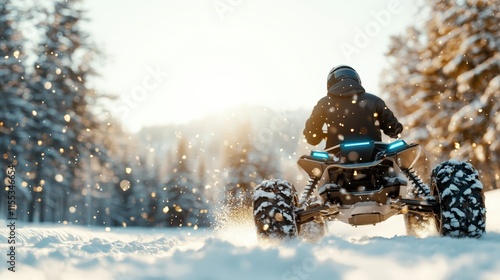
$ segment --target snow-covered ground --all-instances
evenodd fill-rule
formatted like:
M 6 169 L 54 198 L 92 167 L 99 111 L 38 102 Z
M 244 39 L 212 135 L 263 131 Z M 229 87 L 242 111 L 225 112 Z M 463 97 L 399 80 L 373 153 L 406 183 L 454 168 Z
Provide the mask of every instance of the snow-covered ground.
M 10 232 L 4 220 L 0 220 L 0 242 L 1 262 L 0 279 L 84 279 L 88 280 L 117 279 L 286 279 L 292 280 L 315 279 L 500 279 L 500 190 L 487 193 L 486 199 L 487 211 L 487 232 L 481 239 L 457 239 L 437 237 L 418 239 L 405 235 L 402 217 L 398 216 L 376 226 L 353 227 L 339 223 L 330 223 L 330 234 L 315 244 L 295 241 L 273 246 L 258 245 L 251 221 L 243 221 L 239 224 L 226 225 L 221 231 L 151 229 L 147 228 L 93 228 L 70 226 L 43 226 L 23 225 L 16 229 L 16 255 L 15 272 L 8 271 L 8 258 L 9 246 L 7 236 Z

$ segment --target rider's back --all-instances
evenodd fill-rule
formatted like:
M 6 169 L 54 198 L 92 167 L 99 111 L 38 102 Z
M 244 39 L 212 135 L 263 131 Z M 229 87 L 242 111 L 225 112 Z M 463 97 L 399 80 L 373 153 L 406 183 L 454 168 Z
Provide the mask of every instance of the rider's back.
M 359 141 L 368 140 L 381 141 L 381 130 L 387 135 L 394 138 L 403 130 L 403 127 L 382 99 L 370 93 L 366 93 L 364 88 L 361 86 L 359 77 L 353 69 L 347 66 L 333 68 L 328 79 L 328 91 L 327 95 L 319 100 L 306 123 L 304 134 L 309 144 L 316 145 L 320 143 L 323 138 L 323 127 L 326 123 L 327 129 L 327 138 L 326 149 L 345 141 Z

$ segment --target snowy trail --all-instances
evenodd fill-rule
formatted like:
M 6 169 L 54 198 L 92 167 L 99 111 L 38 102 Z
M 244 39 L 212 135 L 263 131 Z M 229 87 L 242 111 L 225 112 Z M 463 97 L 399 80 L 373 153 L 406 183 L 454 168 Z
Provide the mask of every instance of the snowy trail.
M 250 223 L 229 227 L 223 232 L 135 228 L 120 228 L 107 231 L 103 228 L 88 228 L 68 226 L 37 226 L 27 225 L 16 230 L 16 273 L 8 271 L 6 262 L 8 246 L 4 221 L 0 221 L 0 250 L 3 264 L 0 271 L 0 279 L 159 279 L 321 279 L 425 279 L 500 279 L 500 191 L 487 193 L 487 232 L 481 239 L 459 239 L 432 237 L 421 239 L 405 236 L 401 217 L 394 217 L 380 225 L 354 228 L 340 223 L 331 223 L 330 233 L 317 244 L 293 241 L 276 246 L 262 246 L 257 243 L 253 229 Z

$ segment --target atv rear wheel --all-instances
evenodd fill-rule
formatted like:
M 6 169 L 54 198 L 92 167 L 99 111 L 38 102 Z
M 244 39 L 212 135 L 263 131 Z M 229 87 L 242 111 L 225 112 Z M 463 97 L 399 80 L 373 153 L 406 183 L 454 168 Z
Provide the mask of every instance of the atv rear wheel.
M 255 187 L 253 194 L 253 214 L 258 236 L 260 239 L 269 240 L 289 239 L 297 237 L 297 232 L 296 216 L 294 210 L 297 201 L 296 190 L 291 184 L 286 181 L 277 179 L 273 179 L 264 181 Z
M 485 231 L 486 213 L 484 198 L 483 187 L 479 180 L 477 171 L 467 162 L 447 161 L 442 163 L 433 169 L 431 175 L 431 187 L 433 195 L 438 201 L 440 206 L 436 215 L 436 224 L 438 232 L 443 236 L 458 237 L 465 237 L 478 238 L 482 236 Z

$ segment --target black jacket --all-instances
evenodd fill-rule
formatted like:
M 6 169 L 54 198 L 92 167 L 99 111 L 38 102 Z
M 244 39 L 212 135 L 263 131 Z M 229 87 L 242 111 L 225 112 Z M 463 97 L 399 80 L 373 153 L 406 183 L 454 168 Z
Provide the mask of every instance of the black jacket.
M 403 127 L 382 99 L 370 93 L 366 93 L 364 88 L 358 83 L 351 79 L 345 79 L 330 88 L 327 95 L 318 101 L 305 125 L 304 134 L 308 143 L 312 145 L 317 145 L 327 136 L 326 148 L 330 148 L 344 141 L 361 141 L 370 140 L 381 141 L 381 130 L 390 137 L 395 138 L 402 132 Z M 324 136 L 323 127 L 325 123 L 327 127 L 327 134 Z

